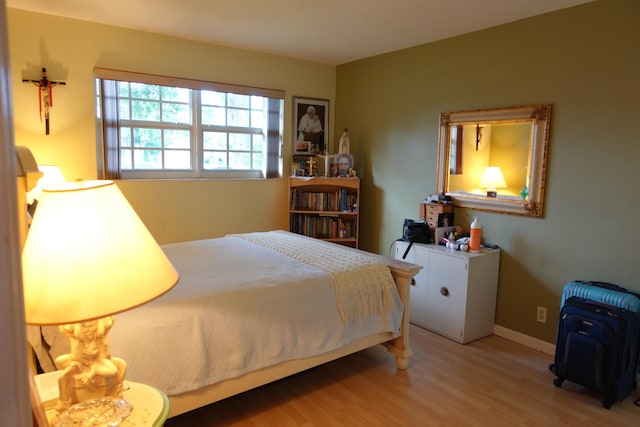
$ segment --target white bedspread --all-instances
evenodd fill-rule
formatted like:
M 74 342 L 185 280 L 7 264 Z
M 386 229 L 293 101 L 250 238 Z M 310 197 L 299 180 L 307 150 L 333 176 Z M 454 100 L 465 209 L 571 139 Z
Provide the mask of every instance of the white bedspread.
M 383 313 L 390 309 L 390 296 L 395 288 L 394 281 L 388 267 L 380 263 L 369 255 L 344 247 L 326 243 L 296 234 L 280 231 L 264 233 L 249 233 L 229 236 L 244 239 L 255 244 L 269 248 L 312 266 L 317 267 L 330 274 L 333 280 L 333 287 L 340 316 L 345 322 L 367 317 L 373 312 Z
M 179 284 L 167 294 L 145 305 L 117 315 L 110 335 L 112 354 L 128 361 L 127 379 L 153 385 L 172 396 L 288 360 L 311 356 L 333 350 L 357 338 L 380 332 L 399 332 L 402 313 L 402 304 L 395 288 L 389 293 L 389 310 L 368 310 L 365 315 L 346 322 L 340 316 L 331 273 L 240 237 L 227 236 L 222 238 L 164 245 L 163 249 L 180 274 Z

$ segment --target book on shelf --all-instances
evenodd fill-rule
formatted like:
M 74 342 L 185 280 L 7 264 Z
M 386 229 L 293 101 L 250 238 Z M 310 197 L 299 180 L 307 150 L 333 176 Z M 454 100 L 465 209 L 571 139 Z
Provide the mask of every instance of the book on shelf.
M 292 213 L 290 222 L 291 226 L 291 231 L 299 234 L 303 234 L 311 237 L 320 238 L 329 238 L 333 239 L 346 238 L 355 238 L 356 220 L 348 220 L 337 216 L 317 215 L 309 215 L 297 213 Z
M 294 189 L 291 192 L 291 210 L 300 210 L 346 212 L 352 211 L 357 202 L 357 195 L 345 189 L 340 189 L 333 192 L 311 192 Z

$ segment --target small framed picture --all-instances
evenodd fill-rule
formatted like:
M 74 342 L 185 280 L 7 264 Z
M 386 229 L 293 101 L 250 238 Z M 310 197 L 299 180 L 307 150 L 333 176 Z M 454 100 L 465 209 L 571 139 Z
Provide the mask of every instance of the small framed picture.
M 294 139 L 293 144 L 293 154 L 314 154 L 323 155 L 327 153 L 328 139 L 329 100 L 299 97 L 293 96 L 293 103 L 294 107 L 293 130 Z
M 298 168 L 294 170 L 294 172 L 293 176 L 300 177 L 304 177 L 305 175 L 305 170 L 303 169 Z
M 306 155 L 294 155 L 292 164 L 296 164 L 297 165 L 299 169 L 306 170 L 307 168 L 307 160 L 308 162 L 310 156 Z
M 297 140 L 295 141 L 294 142 L 294 155 L 305 154 L 310 154 L 311 152 L 311 142 L 309 141 L 301 141 Z
M 349 154 L 336 154 L 333 158 L 332 173 L 331 175 L 335 177 L 347 177 L 352 176 L 353 165 L 354 163 L 353 155 Z
M 439 213 L 438 216 L 438 227 L 449 227 L 454 225 L 454 215 L 453 211 L 448 213 Z

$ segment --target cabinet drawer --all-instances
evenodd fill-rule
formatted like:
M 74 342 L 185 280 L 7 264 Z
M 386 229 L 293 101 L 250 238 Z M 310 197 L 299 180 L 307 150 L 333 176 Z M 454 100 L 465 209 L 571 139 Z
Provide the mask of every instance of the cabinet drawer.
M 436 204 L 424 204 L 425 210 L 425 214 L 435 214 L 452 212 L 453 210 L 452 206 L 448 205 Z
M 425 218 L 427 222 L 433 222 L 437 223 L 439 217 L 439 213 L 435 212 L 436 213 L 428 212 L 427 211 L 426 217 L 427 218 Z

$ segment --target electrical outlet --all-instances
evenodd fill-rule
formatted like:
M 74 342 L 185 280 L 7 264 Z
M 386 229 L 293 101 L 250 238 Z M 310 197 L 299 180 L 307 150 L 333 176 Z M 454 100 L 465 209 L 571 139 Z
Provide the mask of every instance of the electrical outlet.
M 547 308 L 545 307 L 537 306 L 536 321 L 542 323 L 546 323 L 547 319 Z

